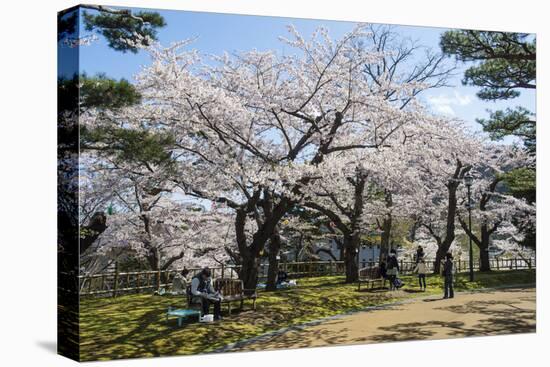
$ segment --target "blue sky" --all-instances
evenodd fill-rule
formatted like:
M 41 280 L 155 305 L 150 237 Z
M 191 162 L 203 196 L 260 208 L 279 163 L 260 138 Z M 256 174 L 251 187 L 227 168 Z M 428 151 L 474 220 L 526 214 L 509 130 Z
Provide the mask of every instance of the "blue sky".
M 197 38 L 191 46 L 206 54 L 219 54 L 225 51 L 264 50 L 271 49 L 282 53 L 289 52 L 288 47 L 278 40 L 278 36 L 287 36 L 286 25 L 293 24 L 306 39 L 320 25 L 329 29 L 332 38 L 336 39 L 353 29 L 355 23 L 350 22 L 255 16 L 210 13 L 160 10 L 159 13 L 165 18 L 167 26 L 159 30 L 158 38 L 162 45 L 188 38 Z M 499 109 L 521 105 L 535 111 L 535 91 L 523 91 L 520 97 L 510 101 L 492 102 L 480 101 L 475 94 L 479 88 L 462 86 L 461 82 L 462 74 L 467 65 L 462 65 L 451 81 L 452 86 L 428 91 L 422 94 L 422 99 L 429 105 L 433 112 L 455 117 L 463 120 L 474 129 L 479 130 L 479 125 L 475 122 L 476 118 L 487 116 L 486 109 Z M 139 72 L 141 65 L 147 65 L 150 61 L 148 55 L 142 51 L 137 54 L 117 52 L 109 48 L 105 40 L 101 37 L 90 45 L 80 47 L 80 72 L 85 72 L 89 75 L 104 73 L 110 77 L 132 80 L 134 75 Z M 416 40 L 423 45 L 438 50 L 439 36 L 447 29 L 428 27 L 396 26 L 395 30 L 405 36 Z M 86 32 L 82 28 L 80 37 L 85 36 Z

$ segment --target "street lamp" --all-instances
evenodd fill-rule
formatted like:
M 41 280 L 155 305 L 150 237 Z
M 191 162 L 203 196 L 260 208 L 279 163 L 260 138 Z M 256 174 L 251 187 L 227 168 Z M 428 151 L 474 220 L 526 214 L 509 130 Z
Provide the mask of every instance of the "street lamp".
M 464 177 L 464 181 L 467 188 L 468 201 L 467 202 L 468 215 L 469 225 L 469 230 L 470 234 L 472 233 L 472 227 L 471 212 L 472 208 L 471 195 L 471 189 L 473 182 L 473 177 L 468 172 Z M 469 278 L 470 282 L 474 282 L 473 259 L 473 249 L 472 238 L 469 234 Z

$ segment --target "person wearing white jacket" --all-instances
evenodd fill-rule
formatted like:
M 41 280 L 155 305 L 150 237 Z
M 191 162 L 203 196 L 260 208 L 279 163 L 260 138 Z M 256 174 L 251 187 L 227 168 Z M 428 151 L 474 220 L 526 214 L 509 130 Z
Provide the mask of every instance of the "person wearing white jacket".
M 426 278 L 427 270 L 428 270 L 426 265 L 425 260 L 422 256 L 418 261 L 415 267 L 414 272 L 418 273 L 419 285 L 421 290 L 424 291 L 426 290 Z

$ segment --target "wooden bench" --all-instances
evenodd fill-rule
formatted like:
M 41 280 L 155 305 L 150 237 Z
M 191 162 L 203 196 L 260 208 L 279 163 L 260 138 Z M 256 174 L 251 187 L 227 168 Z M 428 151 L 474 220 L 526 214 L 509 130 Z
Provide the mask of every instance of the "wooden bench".
M 375 283 L 381 282 L 382 287 L 384 287 L 386 279 L 382 276 L 379 267 L 367 267 L 359 269 L 358 286 L 358 291 L 360 291 L 362 282 L 368 284 L 366 286 L 371 285 L 370 289 L 373 289 Z
M 244 300 L 250 299 L 252 302 L 253 310 L 256 310 L 256 305 L 257 293 L 255 289 L 252 290 L 244 289 L 243 282 L 242 280 L 225 278 L 221 278 L 214 280 L 213 285 L 214 289 L 220 292 L 223 297 L 222 303 L 227 303 L 228 307 L 228 313 L 231 314 L 231 302 L 240 302 L 240 309 L 242 309 L 244 304 Z
M 231 306 L 232 302 L 240 302 L 240 309 L 242 309 L 244 304 L 244 300 L 251 299 L 253 304 L 253 310 L 256 310 L 256 304 L 257 294 L 256 290 L 250 290 L 244 289 L 242 281 L 237 279 L 220 278 L 213 281 L 213 288 L 217 291 L 219 291 L 223 298 L 221 304 L 228 304 L 228 313 L 231 314 Z M 187 296 L 187 302 L 188 308 L 202 311 L 202 307 L 201 303 L 193 302 L 193 297 L 190 289 L 191 285 L 188 285 L 186 294 Z

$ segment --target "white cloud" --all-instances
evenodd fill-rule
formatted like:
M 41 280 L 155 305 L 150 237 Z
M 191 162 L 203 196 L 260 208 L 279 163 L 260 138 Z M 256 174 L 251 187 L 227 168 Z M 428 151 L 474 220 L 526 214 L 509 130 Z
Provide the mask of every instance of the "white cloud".
M 446 104 L 435 104 L 437 105 L 433 106 L 436 112 L 447 115 L 455 116 L 455 113 L 453 109 L 450 105 Z
M 455 112 L 452 106 L 465 106 L 470 104 L 473 99 L 471 95 L 464 94 L 460 94 L 458 91 L 454 91 L 453 95 L 443 94 L 431 96 L 427 96 L 427 101 L 434 110 L 436 112 L 443 114 L 454 116 Z

